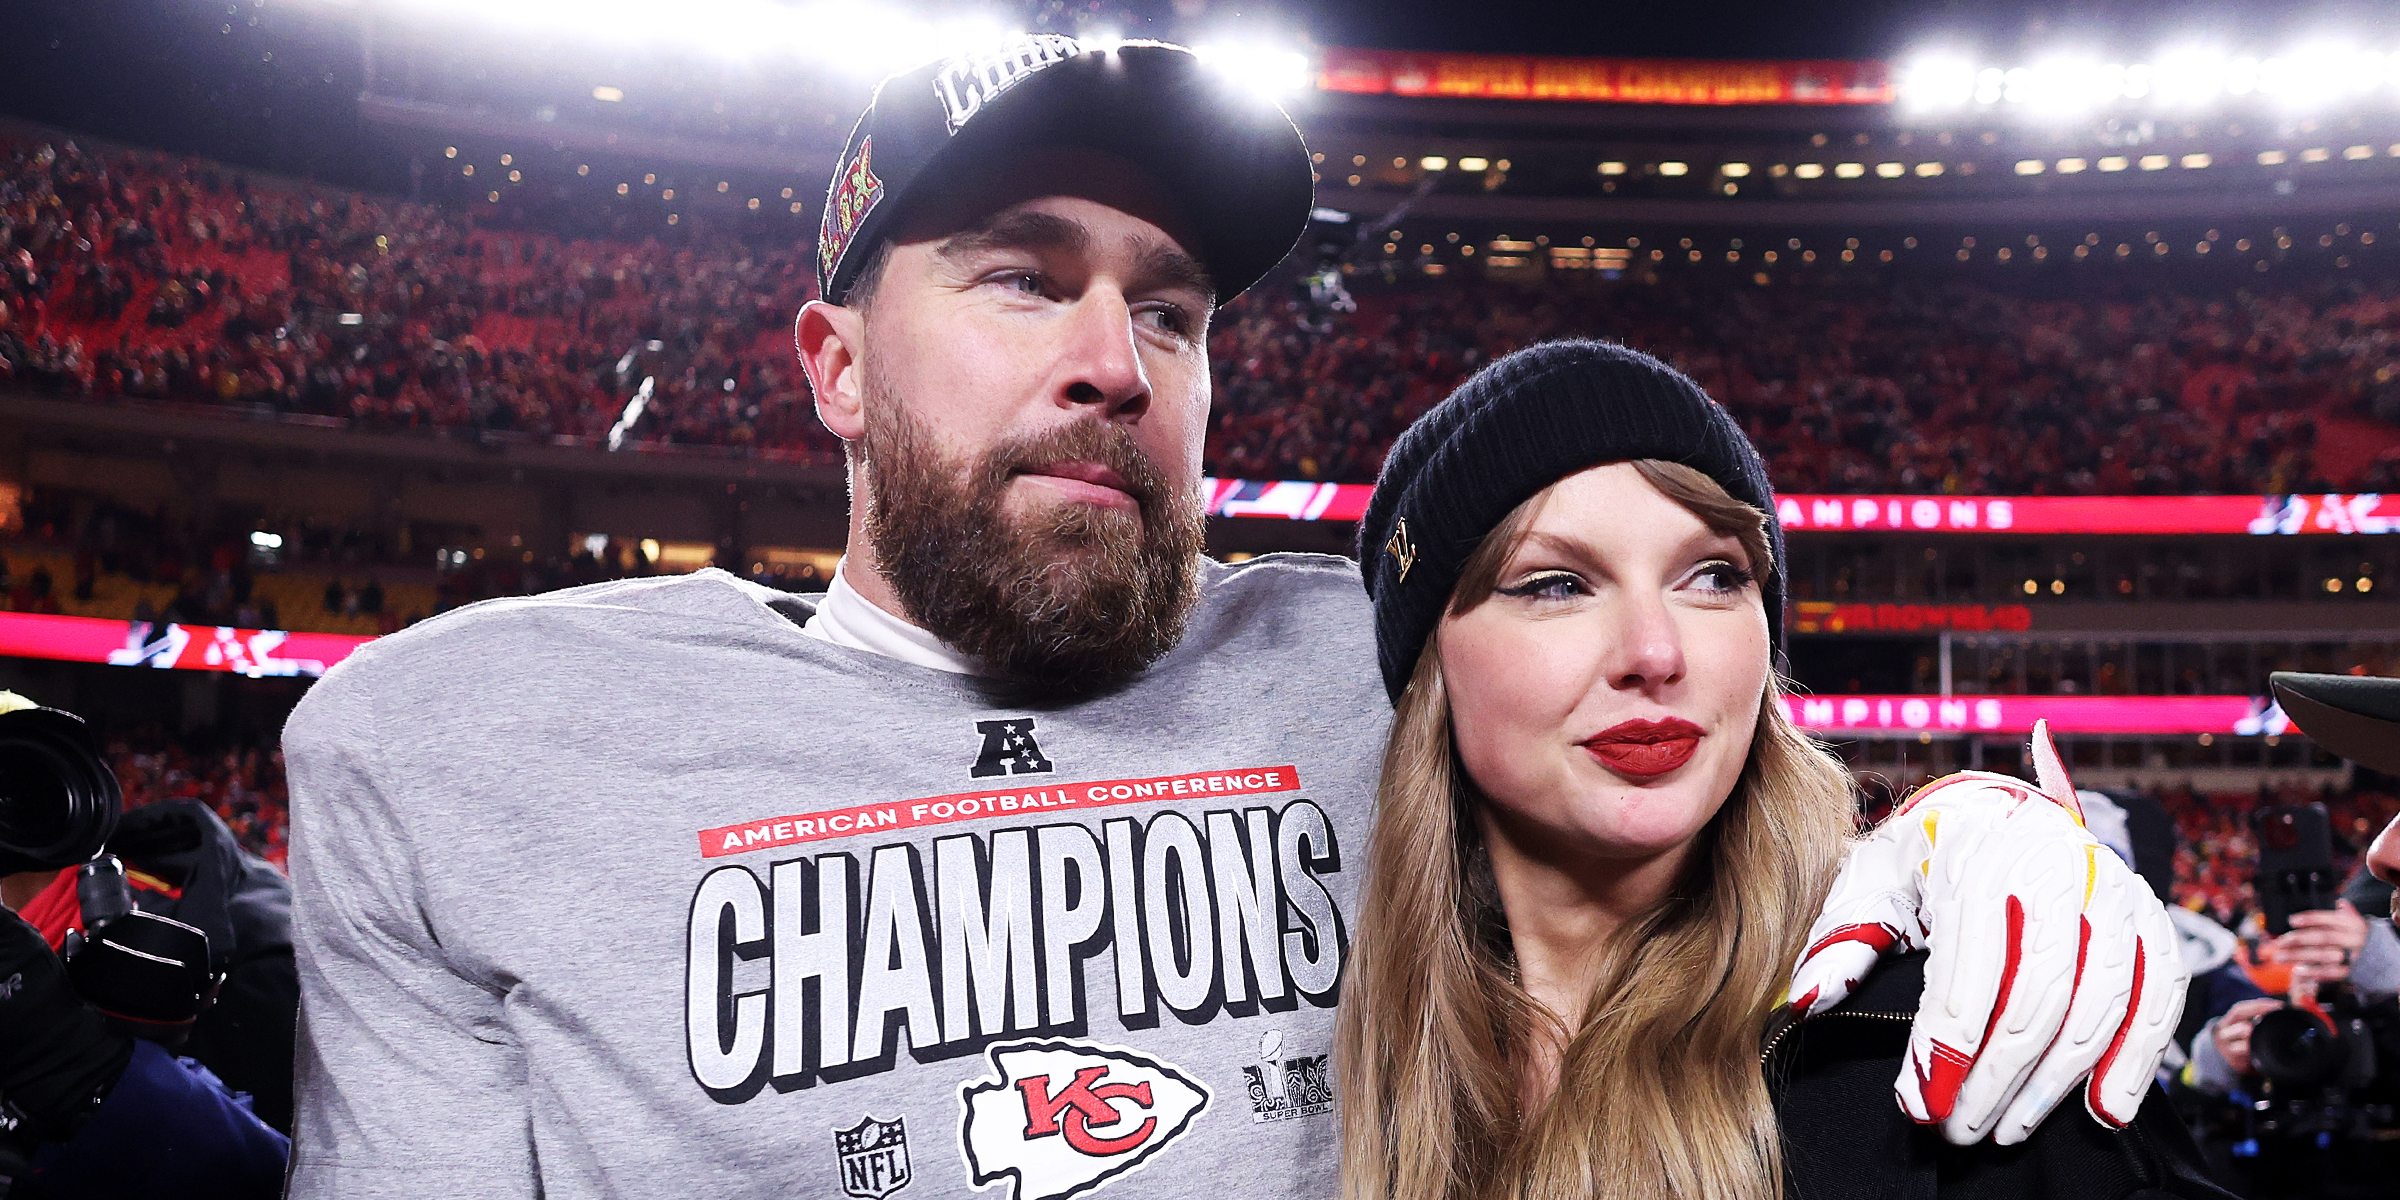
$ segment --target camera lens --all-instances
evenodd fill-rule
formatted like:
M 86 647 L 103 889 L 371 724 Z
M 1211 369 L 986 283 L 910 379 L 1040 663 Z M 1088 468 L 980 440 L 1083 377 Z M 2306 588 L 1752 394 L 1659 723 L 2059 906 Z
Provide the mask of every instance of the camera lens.
M 21 741 L 0 741 L 0 844 L 19 846 L 45 846 L 58 842 L 68 831 L 73 807 L 69 794 L 67 765 L 44 746 Z
M 2286 1006 L 2259 1017 L 2251 1032 L 2251 1055 L 2259 1071 L 2281 1086 L 2298 1089 L 2319 1088 L 2331 1083 L 2348 1063 L 2349 1051 L 2331 1027 L 2307 1010 Z
M 114 829 L 120 809 L 119 792 L 112 773 L 96 753 L 84 724 L 72 715 L 49 709 L 23 709 L 0 714 L 0 874 L 68 867 L 86 861 L 101 850 Z

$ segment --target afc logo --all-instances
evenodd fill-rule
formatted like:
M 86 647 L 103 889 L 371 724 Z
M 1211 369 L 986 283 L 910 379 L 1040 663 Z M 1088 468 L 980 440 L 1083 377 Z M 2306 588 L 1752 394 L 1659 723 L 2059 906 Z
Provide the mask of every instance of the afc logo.
M 843 1193 L 858 1200 L 881 1200 L 906 1187 L 913 1179 L 907 1146 L 905 1116 L 885 1123 L 867 1114 L 857 1126 L 834 1133 Z
M 1035 718 L 1027 717 L 978 721 L 975 728 L 984 737 L 980 754 L 970 773 L 971 778 L 986 778 L 1010 774 L 1048 773 L 1054 770 L 1052 762 L 1044 757 L 1033 735 Z
M 991 1047 L 988 1060 L 997 1077 L 972 1078 L 961 1088 L 963 1149 L 978 1189 L 1013 1177 L 1013 1200 L 1067 1200 L 1139 1168 L 1180 1135 L 1211 1102 L 1207 1087 L 1171 1063 L 1126 1048 L 1049 1038 Z

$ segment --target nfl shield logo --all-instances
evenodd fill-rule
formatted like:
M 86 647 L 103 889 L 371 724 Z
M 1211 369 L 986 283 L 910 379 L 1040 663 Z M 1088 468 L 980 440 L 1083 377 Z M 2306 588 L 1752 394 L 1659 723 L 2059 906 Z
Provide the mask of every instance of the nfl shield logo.
M 887 1122 L 867 1116 L 854 1128 L 834 1131 L 844 1195 L 865 1200 L 882 1200 L 907 1186 L 913 1178 L 906 1144 L 905 1117 Z

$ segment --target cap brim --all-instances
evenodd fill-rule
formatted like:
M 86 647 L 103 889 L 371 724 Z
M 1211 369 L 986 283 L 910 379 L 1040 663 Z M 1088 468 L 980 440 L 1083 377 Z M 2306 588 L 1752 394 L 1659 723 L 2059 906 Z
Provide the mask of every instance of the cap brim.
M 929 159 L 922 175 L 908 190 L 915 202 L 950 169 L 1013 147 L 1056 145 L 1091 148 L 1126 159 L 1152 176 L 1180 206 L 1200 245 L 1191 248 L 1213 277 L 1220 303 L 1248 289 L 1281 262 L 1305 231 L 1313 200 L 1313 174 L 1303 139 L 1288 117 L 1267 97 L 1244 94 L 1181 47 L 1135 44 L 1089 54 L 1038 72 L 994 100 Z
M 2306 735 L 2333 754 L 2377 771 L 2400 774 L 2400 678 L 2277 672 L 2270 675 L 2270 686 L 2283 711 Z

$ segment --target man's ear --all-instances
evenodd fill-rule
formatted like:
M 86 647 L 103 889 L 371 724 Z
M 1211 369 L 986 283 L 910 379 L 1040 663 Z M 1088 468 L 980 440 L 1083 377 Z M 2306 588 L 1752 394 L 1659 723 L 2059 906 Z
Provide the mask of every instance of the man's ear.
M 813 390 L 818 417 L 830 431 L 846 441 L 856 441 L 864 433 L 863 390 L 864 315 L 857 310 L 813 300 L 804 305 L 797 318 L 795 335 L 798 355 Z

